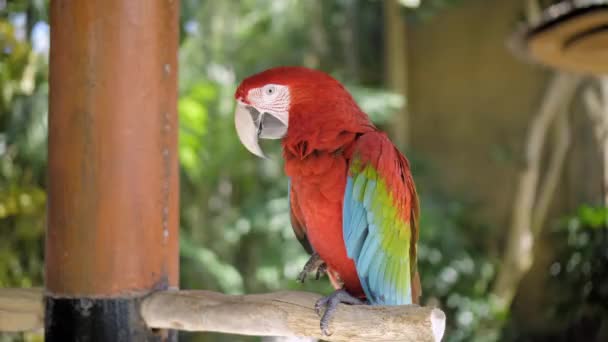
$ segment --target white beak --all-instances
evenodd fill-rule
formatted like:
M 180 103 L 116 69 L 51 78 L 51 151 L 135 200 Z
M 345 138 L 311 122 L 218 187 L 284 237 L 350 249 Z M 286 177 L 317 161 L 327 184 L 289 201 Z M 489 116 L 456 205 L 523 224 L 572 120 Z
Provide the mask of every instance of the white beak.
M 280 139 L 286 135 L 288 126 L 287 113 L 278 113 L 260 112 L 254 107 L 238 101 L 235 113 L 235 125 L 237 133 L 242 144 L 252 153 L 262 158 L 266 158 L 266 156 L 260 147 L 258 141 L 259 138 L 268 139 Z

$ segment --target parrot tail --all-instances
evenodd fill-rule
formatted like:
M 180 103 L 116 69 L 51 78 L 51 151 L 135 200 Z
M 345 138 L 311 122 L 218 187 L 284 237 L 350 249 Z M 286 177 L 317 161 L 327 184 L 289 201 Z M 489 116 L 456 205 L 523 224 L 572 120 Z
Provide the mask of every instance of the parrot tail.
M 418 271 L 417 270 L 411 283 L 412 289 L 412 300 L 413 304 L 420 304 L 420 297 L 422 293 L 420 279 Z

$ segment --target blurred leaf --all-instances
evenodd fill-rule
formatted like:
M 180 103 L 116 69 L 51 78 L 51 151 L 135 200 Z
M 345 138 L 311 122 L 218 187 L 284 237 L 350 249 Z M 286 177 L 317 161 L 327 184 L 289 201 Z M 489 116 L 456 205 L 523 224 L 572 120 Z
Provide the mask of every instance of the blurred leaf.
M 388 121 L 393 114 L 405 106 L 405 101 L 404 97 L 398 94 L 383 90 L 351 85 L 347 87 L 363 111 L 368 114 L 374 123 L 378 124 L 382 124 Z
M 608 208 L 600 207 L 595 208 L 588 206 L 582 206 L 579 211 L 578 217 L 581 221 L 581 225 L 590 227 L 591 228 L 597 228 L 608 227 Z
M 216 254 L 212 251 L 203 247 L 193 245 L 188 239 L 182 237 L 180 240 L 180 252 L 182 256 L 193 259 L 199 263 L 201 267 L 205 267 L 215 278 L 223 292 L 230 294 L 243 294 L 243 279 L 237 270 L 229 264 L 221 262 Z

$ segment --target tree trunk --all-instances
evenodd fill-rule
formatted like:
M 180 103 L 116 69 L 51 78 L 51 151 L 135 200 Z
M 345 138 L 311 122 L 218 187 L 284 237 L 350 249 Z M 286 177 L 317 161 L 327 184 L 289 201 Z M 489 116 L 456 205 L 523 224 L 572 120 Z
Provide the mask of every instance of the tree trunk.
M 587 107 L 587 112 L 589 116 L 594 124 L 596 139 L 600 153 L 603 167 L 602 182 L 602 202 L 604 206 L 608 206 L 608 77 L 604 76 L 599 78 L 599 92 L 595 92 L 593 88 L 586 89 L 584 96 L 585 103 Z
M 510 228 L 507 234 L 507 242 L 501 267 L 494 286 L 493 293 L 498 300 L 498 305 L 503 309 L 509 306 L 521 277 L 530 267 L 532 263 L 532 250 L 535 236 L 541 228 L 544 222 L 534 221 L 534 211 L 537 207 L 538 196 L 537 191 L 540 175 L 543 146 L 549 129 L 556 116 L 573 99 L 580 77 L 558 72 L 551 82 L 540 107 L 539 111 L 532 121 L 528 134 L 525 153 L 525 163 L 519 177 L 519 183 L 515 197 Z M 560 167 L 564 164 L 558 161 L 553 163 Z M 534 230 L 533 223 L 537 226 Z M 558 170 L 554 172 L 562 172 Z

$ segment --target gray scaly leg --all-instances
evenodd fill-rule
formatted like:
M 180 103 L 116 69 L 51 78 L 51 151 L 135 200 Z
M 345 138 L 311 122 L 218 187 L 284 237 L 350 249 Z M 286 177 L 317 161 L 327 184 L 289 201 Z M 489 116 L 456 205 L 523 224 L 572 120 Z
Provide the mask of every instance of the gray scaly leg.
M 330 320 L 337 309 L 338 304 L 342 303 L 346 304 L 355 305 L 359 305 L 366 304 L 365 302 L 351 295 L 344 289 L 340 289 L 335 291 L 328 296 L 320 298 L 315 304 L 315 310 L 318 315 L 321 316 L 320 326 L 323 335 L 330 336 L 329 327 Z M 325 307 L 325 311 L 322 316 L 321 312 Z
M 327 267 L 325 263 L 315 251 L 311 256 L 307 262 L 304 266 L 302 271 L 298 274 L 297 280 L 302 283 L 304 282 L 307 277 L 308 273 L 316 272 L 316 280 L 318 280 L 321 276 L 325 274 Z

